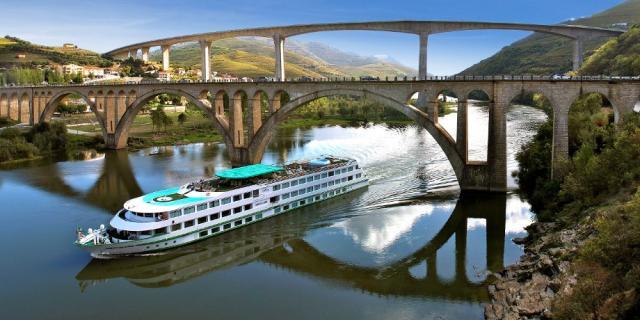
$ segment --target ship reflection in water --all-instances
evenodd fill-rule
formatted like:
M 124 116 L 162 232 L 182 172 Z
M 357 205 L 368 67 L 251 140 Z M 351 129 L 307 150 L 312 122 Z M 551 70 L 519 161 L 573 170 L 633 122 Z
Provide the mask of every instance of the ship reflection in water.
M 506 260 L 517 258 L 517 253 L 505 256 L 505 245 L 510 247 L 510 237 L 522 234 L 524 226 L 532 221 L 527 206 L 512 195 L 462 194 L 456 202 L 449 200 L 437 200 L 426 206 L 414 205 L 423 213 L 376 213 L 373 220 L 367 213 L 330 224 L 332 216 L 366 191 L 358 191 L 329 203 L 315 205 L 194 244 L 155 255 L 109 260 L 92 259 L 76 277 L 82 291 L 95 284 L 115 278 L 125 278 L 134 285 L 147 288 L 167 287 L 193 279 L 215 271 L 257 262 L 302 275 L 383 296 L 427 297 L 474 302 L 487 302 L 486 276 L 489 271 L 494 272 L 503 268 Z M 348 249 L 347 259 L 341 259 L 341 253 L 332 254 L 323 249 L 334 244 L 331 235 L 316 247 L 314 233 L 338 230 L 334 237 L 346 236 L 364 252 L 378 254 L 374 262 L 358 261 L 356 249 Z M 422 231 L 431 239 L 420 245 L 398 250 L 398 240 L 407 238 L 422 239 Z M 483 258 L 467 249 L 468 241 L 476 241 L 478 231 L 485 231 L 485 245 L 474 244 L 471 251 L 484 251 Z M 395 251 L 409 251 L 404 257 L 385 257 L 387 249 Z M 442 263 L 439 259 L 452 261 Z

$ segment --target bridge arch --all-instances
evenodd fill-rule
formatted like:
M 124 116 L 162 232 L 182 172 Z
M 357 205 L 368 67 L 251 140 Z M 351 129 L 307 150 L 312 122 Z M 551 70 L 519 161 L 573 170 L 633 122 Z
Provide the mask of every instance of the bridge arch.
M 40 115 L 39 122 L 49 122 L 54 113 L 57 109 L 60 102 L 70 95 L 77 95 L 81 97 L 90 108 L 94 114 L 101 128 L 102 133 L 105 138 L 106 134 L 105 120 L 103 114 L 97 110 L 95 100 L 95 96 L 91 100 L 91 95 L 87 95 L 79 91 L 75 90 L 64 90 L 52 96 L 49 95 L 49 98 L 44 105 L 44 109 Z M 45 99 L 45 94 L 43 91 L 40 97 L 41 101 Z M 42 105 L 39 107 L 42 108 Z
M 415 107 L 380 94 L 365 90 L 347 89 L 328 89 L 307 94 L 296 98 L 287 103 L 274 113 L 264 122 L 262 126 L 256 133 L 249 145 L 249 155 L 251 162 L 256 163 L 260 161 L 268 144 L 271 140 L 278 124 L 284 121 L 289 114 L 306 103 L 320 98 L 341 95 L 350 95 L 364 98 L 365 97 L 386 105 L 400 112 L 409 118 L 417 122 L 417 124 L 427 130 L 436 141 L 447 157 L 454 171 L 459 182 L 462 180 L 465 163 L 457 151 L 455 141 L 442 127 L 428 119 L 427 115 Z
M 211 120 L 214 124 L 214 126 L 224 139 L 224 140 L 228 147 L 232 141 L 227 133 L 223 124 L 215 115 L 209 103 L 190 93 L 180 89 L 164 88 L 149 91 L 137 97 L 118 121 L 114 135 L 113 146 L 118 149 L 124 148 L 127 146 L 127 142 L 129 135 L 129 131 L 134 119 L 142 108 L 152 99 L 161 94 L 171 94 L 184 97 L 204 112 Z

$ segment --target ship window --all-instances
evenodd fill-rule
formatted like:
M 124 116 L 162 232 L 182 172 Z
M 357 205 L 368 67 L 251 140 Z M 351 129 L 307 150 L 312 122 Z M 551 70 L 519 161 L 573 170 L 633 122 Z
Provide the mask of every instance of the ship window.
M 179 208 L 178 210 L 174 210 L 170 212 L 170 217 L 173 218 L 180 216 L 182 213 L 182 212 Z
M 297 207 L 299 205 L 295 202 L 291 204 L 292 209 Z
M 211 208 L 219 206 L 220 203 L 219 200 L 214 200 L 216 201 L 209 202 L 209 208 Z
M 346 168 L 342 168 L 341 171 L 341 173 L 346 173 L 347 169 Z
M 219 213 L 216 213 L 209 216 L 210 221 L 211 220 L 215 220 L 219 218 Z
M 298 191 L 296 190 L 297 191 L 292 191 L 291 193 L 291 197 L 296 197 L 298 195 Z
M 349 172 L 353 171 L 353 167 L 351 166 L 349 166 L 348 169 Z
M 328 186 L 333 186 L 335 183 L 335 181 L 331 180 L 333 181 L 329 181 L 328 184 Z
M 286 182 L 282 184 L 282 188 L 284 189 L 289 187 L 290 183 L 288 182 Z
M 211 231 L 212 235 L 214 233 L 216 233 L 220 231 L 220 227 L 214 227 L 216 228 L 212 228 Z
M 315 175 L 314 178 L 314 180 L 319 180 L 320 179 L 320 175 Z
M 355 168 L 358 169 L 360 168 L 359 165 L 356 165 Z
M 352 181 L 353 179 L 353 175 L 352 175 L 348 177 L 348 181 Z
M 242 225 L 242 220 L 238 220 L 234 222 L 234 226 L 237 226 Z
M 292 182 L 291 180 L 291 185 L 292 187 L 298 185 L 298 181 L 297 180 L 293 180 Z
M 237 207 L 233 209 L 234 214 L 236 213 L 240 213 L 242 211 L 242 207 Z
M 204 204 L 200 204 L 197 206 L 197 210 L 199 211 L 207 209 L 208 206 L 207 203 L 202 203 Z
M 280 207 L 275 207 L 274 209 L 274 213 L 280 213 L 281 209 Z M 256 217 L 257 219 L 257 216 Z
M 197 224 L 202 224 L 207 222 L 208 221 L 208 217 L 206 216 L 198 218 L 197 222 L 199 223 Z
M 221 201 L 222 206 L 223 205 L 228 204 L 231 202 L 231 198 L 229 197 L 225 198 L 224 197 Z
M 179 222 L 179 224 L 172 225 L 171 228 L 172 231 L 177 231 L 181 229 L 182 227 L 182 226 Z
M 146 230 L 144 231 L 143 231 L 139 234 L 144 235 L 149 235 L 151 234 L 151 230 Z
M 243 194 L 243 198 L 246 199 L 251 198 L 252 195 L 251 192 L 247 192 Z
M 154 230 L 154 234 L 165 234 L 166 232 L 166 228 L 159 228 Z
M 313 191 L 313 187 L 307 187 L 307 192 L 312 192 Z
M 288 210 L 289 209 L 289 205 L 285 205 L 283 208 L 283 210 Z
M 279 197 L 277 196 L 273 196 L 275 197 L 271 197 L 270 200 L 271 203 L 276 203 L 279 199 Z
M 343 183 L 347 181 L 347 180 L 346 176 L 345 178 L 342 178 L 341 181 Z
M 326 172 L 321 174 L 321 178 L 326 178 L 327 177 L 327 173 Z
M 304 200 L 302 200 L 299 202 L 301 206 L 306 204 L 306 201 Z
M 361 178 L 361 173 L 357 173 L 359 174 L 356 174 L 356 178 Z
M 281 197 L 283 199 L 288 199 L 289 197 L 289 193 L 284 193 L 286 194 L 282 194 Z
M 244 210 L 246 210 L 244 211 L 252 209 L 252 204 L 248 204 L 244 206 Z
M 259 195 L 259 190 L 255 189 L 257 190 L 253 190 L 253 197 L 258 197 Z
M 184 223 L 185 228 L 192 227 L 194 224 L 194 220 L 190 220 L 185 222 Z
M 314 188 L 314 190 L 319 190 L 320 189 L 320 185 L 315 185 Z
M 256 219 L 261 219 L 262 218 L 262 214 L 258 214 L 256 215 L 255 216 Z
M 226 217 L 230 215 L 231 213 L 231 211 L 229 210 L 226 210 L 222 211 L 222 217 Z
M 241 200 L 241 195 L 234 195 L 233 197 L 233 201 L 235 202 Z
M 300 184 L 304 184 L 306 180 L 305 178 L 301 178 L 303 179 L 299 179 L 298 182 Z
M 153 213 L 145 213 L 144 216 L 147 217 L 153 217 Z
M 199 234 L 200 237 L 204 237 L 208 235 L 208 230 L 204 230 L 205 231 L 201 231 Z
M 245 219 L 245 223 L 249 223 L 249 222 L 253 221 L 253 217 L 248 217 Z
M 231 225 L 232 224 L 228 223 L 224 225 L 223 228 L 225 230 L 229 229 L 230 227 L 231 229 Z
M 323 188 L 327 188 L 327 183 L 324 183 L 320 186 Z
M 307 189 L 303 188 L 299 190 L 299 194 L 301 195 L 307 192 L 306 191 L 306 190 Z
M 309 177 L 307 177 L 306 180 L 308 182 L 312 182 L 313 181 L 313 177 L 311 176 Z
M 273 187 L 273 191 L 281 190 L 280 189 L 280 185 L 278 184 L 279 185 L 274 185 Z
M 195 212 L 195 207 L 193 206 L 189 206 L 191 207 L 187 207 L 183 209 L 184 213 L 185 214 L 189 214 Z
M 334 174 L 334 171 L 330 171 L 329 173 L 328 171 L 328 176 L 330 177 L 334 176 L 335 172 Z
M 315 196 L 315 201 L 316 201 L 320 200 L 320 196 Z
M 343 189 L 340 191 L 345 192 L 347 191 L 347 188 L 341 188 Z

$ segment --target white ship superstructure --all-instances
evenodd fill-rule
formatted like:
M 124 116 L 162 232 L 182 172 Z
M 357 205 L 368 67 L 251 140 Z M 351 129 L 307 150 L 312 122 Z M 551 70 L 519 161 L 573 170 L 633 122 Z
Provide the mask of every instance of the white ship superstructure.
M 96 230 L 89 229 L 86 235 L 79 229 L 77 244 L 90 251 L 94 257 L 104 257 L 137 254 L 164 250 L 203 239 L 304 206 L 321 201 L 367 186 L 368 181 L 362 169 L 355 160 L 335 157 L 324 157 L 318 159 L 290 163 L 282 166 L 275 166 L 259 164 L 220 171 L 214 178 L 201 180 L 178 187 L 155 192 L 127 201 L 110 222 L 110 227 L 106 228 L 102 225 Z

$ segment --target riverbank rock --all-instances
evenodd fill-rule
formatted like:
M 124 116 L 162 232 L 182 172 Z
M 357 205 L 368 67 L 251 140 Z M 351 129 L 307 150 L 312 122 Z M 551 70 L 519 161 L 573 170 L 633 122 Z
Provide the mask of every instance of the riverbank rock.
M 593 231 L 587 226 L 576 226 L 570 229 L 558 230 L 558 225 L 554 223 L 545 223 L 535 222 L 526 228 L 529 233 L 527 237 L 513 239 L 514 243 L 525 245 L 525 252 L 518 263 L 510 266 L 500 272 L 493 275 L 494 283 L 487 288 L 492 302 L 485 306 L 484 313 L 486 319 L 547 319 L 552 317 L 551 307 L 554 299 L 560 291 L 570 290 L 575 284 L 575 276 L 570 273 L 570 263 L 565 260 L 568 255 L 575 253 L 584 241 Z

